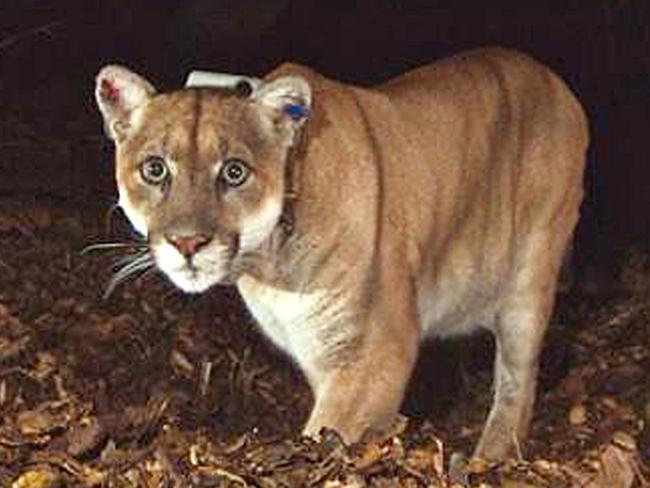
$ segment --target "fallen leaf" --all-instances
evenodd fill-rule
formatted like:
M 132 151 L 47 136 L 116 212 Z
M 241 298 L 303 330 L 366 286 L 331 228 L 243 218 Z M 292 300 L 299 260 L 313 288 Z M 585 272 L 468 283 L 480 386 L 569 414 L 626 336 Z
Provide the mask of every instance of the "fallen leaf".
M 23 473 L 12 483 L 11 488 L 57 488 L 63 486 L 63 480 L 60 474 L 48 467 L 37 467 Z

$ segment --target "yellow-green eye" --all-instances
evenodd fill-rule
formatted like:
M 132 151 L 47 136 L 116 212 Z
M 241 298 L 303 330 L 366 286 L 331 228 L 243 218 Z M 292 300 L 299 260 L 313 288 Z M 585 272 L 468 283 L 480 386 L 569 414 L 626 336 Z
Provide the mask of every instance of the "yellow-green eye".
M 250 169 L 241 159 L 232 158 L 225 161 L 220 173 L 220 177 L 229 187 L 238 187 L 245 183 L 250 175 Z
M 147 183 L 153 185 L 158 185 L 164 182 L 168 177 L 169 170 L 165 161 L 163 158 L 156 156 L 151 156 L 141 165 L 140 170 L 143 180 Z

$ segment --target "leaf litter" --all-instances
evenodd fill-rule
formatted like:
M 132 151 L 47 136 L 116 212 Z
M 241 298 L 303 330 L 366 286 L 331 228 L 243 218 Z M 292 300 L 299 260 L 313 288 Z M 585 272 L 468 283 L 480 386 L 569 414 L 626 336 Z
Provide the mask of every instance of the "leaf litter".
M 319 441 L 298 436 L 312 401 L 308 386 L 297 370 L 262 337 L 232 290 L 219 289 L 201 296 L 183 296 L 160 277 L 151 273 L 120 285 L 108 301 L 101 300 L 113 260 L 120 257 L 120 248 L 88 257 L 78 252 L 86 243 L 101 240 L 100 219 L 94 211 L 9 202 L 0 207 L 0 485 L 14 488 L 97 487 L 490 487 L 619 487 L 648 486 L 650 449 L 650 267 L 644 254 L 634 253 L 620 272 L 627 292 L 607 297 L 564 296 L 560 298 L 542 362 L 540 395 L 529 440 L 523 444 L 521 458 L 494 464 L 465 458 L 478 436 L 489 401 L 490 368 L 465 368 L 463 383 L 481 387 L 460 387 L 443 413 L 427 420 L 415 413 L 401 418 L 385 433 L 368 433 L 358 444 L 347 446 L 334 431 L 323 431 Z

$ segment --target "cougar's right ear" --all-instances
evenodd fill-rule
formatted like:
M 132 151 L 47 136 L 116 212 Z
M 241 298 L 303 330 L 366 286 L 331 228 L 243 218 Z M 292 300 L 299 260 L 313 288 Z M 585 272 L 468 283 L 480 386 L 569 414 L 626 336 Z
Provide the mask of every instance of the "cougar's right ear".
M 137 74 L 121 66 L 115 65 L 108 65 L 101 69 L 96 78 L 95 96 L 99 108 L 103 116 L 105 129 L 108 136 L 117 141 L 127 136 L 130 127 L 133 111 L 142 105 L 155 94 L 155 90 L 149 82 Z

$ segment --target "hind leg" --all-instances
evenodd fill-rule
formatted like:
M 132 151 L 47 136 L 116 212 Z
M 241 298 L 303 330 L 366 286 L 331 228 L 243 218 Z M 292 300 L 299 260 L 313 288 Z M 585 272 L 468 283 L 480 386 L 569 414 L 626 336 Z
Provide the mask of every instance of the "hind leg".
M 544 335 L 552 310 L 558 275 L 567 238 L 562 240 L 556 235 L 541 235 L 529 245 L 527 251 L 521 260 L 510 292 L 502 304 L 492 329 L 496 340 L 496 351 L 494 367 L 494 397 L 492 407 L 474 455 L 486 459 L 497 460 L 518 454 L 521 440 L 525 437 L 532 417 L 538 370 L 538 361 Z

